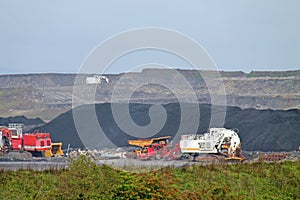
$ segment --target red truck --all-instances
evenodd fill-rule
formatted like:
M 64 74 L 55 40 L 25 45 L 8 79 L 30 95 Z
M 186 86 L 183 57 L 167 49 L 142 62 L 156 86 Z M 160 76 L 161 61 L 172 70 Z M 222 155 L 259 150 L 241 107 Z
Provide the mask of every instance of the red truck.
M 22 125 L 20 124 L 9 124 L 9 126 L 8 127 L 4 126 L 0 127 L 0 151 L 5 154 L 9 152 L 10 151 L 26 151 L 30 152 L 33 156 L 43 156 L 44 152 L 51 149 L 51 138 L 49 133 L 41 133 L 37 132 L 33 133 L 23 133 Z
M 173 146 L 169 142 L 171 138 L 170 136 L 163 136 L 165 137 L 154 138 L 144 139 L 132 140 L 128 140 L 129 145 L 137 146 L 137 148 L 135 151 L 135 157 L 140 160 L 147 160 L 160 159 L 171 160 L 175 159 L 179 157 L 180 151 L 179 145 L 177 144 Z

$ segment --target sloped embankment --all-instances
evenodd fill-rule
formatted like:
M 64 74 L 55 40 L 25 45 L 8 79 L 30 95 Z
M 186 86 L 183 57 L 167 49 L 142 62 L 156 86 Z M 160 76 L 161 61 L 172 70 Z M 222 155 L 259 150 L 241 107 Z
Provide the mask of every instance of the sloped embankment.
M 28 118 L 24 116 L 15 116 L 17 117 L 12 117 L 4 118 L 0 117 L 0 126 L 8 126 L 9 123 L 20 123 L 24 125 L 24 127 L 25 131 L 26 131 L 35 127 L 41 126 L 46 124 L 45 123 L 45 122 L 39 118 L 33 118 L 35 119 Z
M 226 107 L 226 118 L 224 127 L 229 128 L 237 128 L 242 141 L 244 151 L 245 150 L 280 151 L 289 151 L 296 150 L 300 143 L 300 110 L 289 110 L 285 111 L 279 110 L 271 110 L 241 109 L 237 107 Z M 87 111 L 95 106 L 98 121 L 106 135 L 113 143 L 119 146 L 126 146 L 128 139 L 135 138 L 127 134 L 119 128 L 113 118 L 110 103 L 103 103 L 105 104 L 86 105 L 75 108 L 77 112 L 87 115 Z M 73 147 L 84 147 L 77 133 L 73 119 L 72 110 L 62 114 L 47 124 L 37 129 L 48 131 L 52 134 L 52 141 L 62 141 L 65 147 L 69 144 Z M 165 109 L 168 117 L 164 126 L 155 136 L 160 136 L 169 135 L 174 136 L 179 128 L 181 117 L 180 107 L 178 103 L 172 103 L 163 105 Z M 150 123 L 149 112 L 150 104 L 130 104 L 130 112 L 132 119 L 139 125 L 144 126 Z M 211 116 L 211 105 L 205 104 L 199 104 L 200 112 L 200 119 L 198 133 L 203 133 L 208 130 Z M 96 133 L 97 129 L 90 121 L 89 115 L 80 123 L 85 124 L 86 133 Z M 190 128 L 195 121 L 195 117 L 188 113 L 185 117 L 190 124 L 186 124 L 184 132 L 178 134 L 193 133 Z M 223 110 L 221 107 L 216 107 L 220 115 Z M 120 104 L 120 106 L 129 106 L 125 104 Z

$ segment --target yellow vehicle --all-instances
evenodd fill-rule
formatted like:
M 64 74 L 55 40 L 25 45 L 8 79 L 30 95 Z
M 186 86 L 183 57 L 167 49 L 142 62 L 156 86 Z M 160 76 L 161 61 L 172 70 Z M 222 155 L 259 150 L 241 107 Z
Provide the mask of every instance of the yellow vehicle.
M 60 156 L 64 156 L 64 154 L 62 150 L 62 142 L 58 142 L 60 143 L 53 143 L 51 144 L 51 148 L 50 150 L 46 150 L 45 153 L 45 157 L 53 157 Z
M 154 138 L 142 139 L 132 140 L 128 140 L 128 143 L 131 145 L 139 147 L 135 150 L 136 157 L 139 159 L 144 160 L 146 160 L 156 158 L 157 154 L 161 154 L 163 153 L 162 150 L 166 148 L 169 143 L 169 141 L 171 138 L 171 136 L 163 136 L 165 137 Z
M 140 147 L 144 148 L 142 147 L 147 147 L 154 144 L 158 144 L 163 145 L 167 144 L 171 137 L 172 136 L 165 136 L 163 137 L 156 138 L 142 139 L 132 140 L 128 140 L 128 143 L 131 145 Z

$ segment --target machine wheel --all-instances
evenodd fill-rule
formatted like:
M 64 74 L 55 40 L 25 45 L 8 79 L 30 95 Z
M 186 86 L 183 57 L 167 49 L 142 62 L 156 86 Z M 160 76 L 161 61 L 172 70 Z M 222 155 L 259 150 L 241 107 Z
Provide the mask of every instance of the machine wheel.
M 33 157 L 45 157 L 45 152 L 43 151 L 32 151 L 34 152 L 29 152 L 31 153 Z
M 194 162 L 195 160 L 195 155 L 189 155 L 189 158 L 188 158 L 190 162 Z

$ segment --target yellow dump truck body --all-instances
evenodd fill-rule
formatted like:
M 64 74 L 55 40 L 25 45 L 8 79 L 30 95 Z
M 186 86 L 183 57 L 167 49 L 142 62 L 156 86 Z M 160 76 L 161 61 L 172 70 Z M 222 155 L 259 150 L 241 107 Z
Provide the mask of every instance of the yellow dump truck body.
M 58 142 L 60 143 L 53 143 L 51 144 L 51 148 L 50 150 L 46 150 L 45 153 L 45 157 L 51 157 L 60 156 L 64 156 L 64 154 L 62 150 L 62 142 Z
M 135 146 L 142 147 L 142 148 L 145 147 L 149 146 L 154 143 L 166 142 L 164 141 L 167 140 L 171 138 L 171 136 L 166 136 L 164 137 L 154 138 L 146 139 L 130 140 L 128 140 L 128 144 Z

